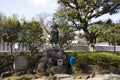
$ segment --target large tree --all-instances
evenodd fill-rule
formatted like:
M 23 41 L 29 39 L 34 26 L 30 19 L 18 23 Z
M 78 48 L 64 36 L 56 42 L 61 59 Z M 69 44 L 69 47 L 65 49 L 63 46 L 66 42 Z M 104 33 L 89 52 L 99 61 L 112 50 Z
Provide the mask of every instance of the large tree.
M 62 20 L 66 20 L 70 22 L 68 23 L 74 24 L 76 27 L 76 29 L 80 30 L 82 29 L 86 37 L 88 43 L 89 49 L 89 50 L 93 50 L 94 45 L 95 43 L 95 39 L 90 36 L 92 36 L 96 34 L 92 32 L 92 33 L 88 30 L 89 24 L 91 20 L 91 19 L 100 17 L 101 16 L 108 13 L 111 15 L 118 12 L 120 9 L 120 1 L 118 0 L 58 0 L 58 5 L 59 3 L 60 7 L 55 15 L 56 16 L 60 18 Z

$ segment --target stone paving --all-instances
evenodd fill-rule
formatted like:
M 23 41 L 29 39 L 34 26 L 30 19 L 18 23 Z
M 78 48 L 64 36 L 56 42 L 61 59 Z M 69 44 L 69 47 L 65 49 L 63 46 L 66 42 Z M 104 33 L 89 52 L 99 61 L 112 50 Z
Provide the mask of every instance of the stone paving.
M 101 75 L 97 75 L 93 78 L 83 79 L 74 78 L 71 76 L 67 74 L 56 74 L 55 76 L 58 78 L 54 80 L 120 80 L 120 75 L 114 74 L 109 74 Z M 34 79 L 37 80 L 48 80 L 44 78 L 40 78 L 42 79 Z
M 88 79 L 79 79 L 79 78 L 73 78 L 73 76 L 67 74 L 56 74 L 54 75 L 55 78 L 54 79 L 52 78 L 52 79 L 50 79 L 47 77 L 44 76 L 44 77 L 38 78 L 38 79 L 31 79 L 31 80 L 120 80 L 120 75 L 117 74 L 105 74 L 105 75 L 96 75 L 94 78 L 88 78 Z M 2 79 L 2 80 L 10 80 L 7 78 Z M 1 80 L 1 79 L 0 80 Z

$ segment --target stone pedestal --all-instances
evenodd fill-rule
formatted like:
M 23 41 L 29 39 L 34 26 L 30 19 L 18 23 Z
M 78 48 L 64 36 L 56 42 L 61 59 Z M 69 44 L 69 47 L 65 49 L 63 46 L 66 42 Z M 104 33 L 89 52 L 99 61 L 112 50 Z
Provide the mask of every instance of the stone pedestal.
M 52 49 L 48 49 L 44 50 L 42 55 L 41 59 L 40 59 L 36 69 L 38 71 L 36 72 L 42 73 L 46 72 L 47 73 L 52 73 L 56 74 L 67 73 L 67 69 L 68 69 L 67 65 L 69 64 L 69 59 L 66 58 L 68 58 L 66 53 L 64 53 L 64 51 L 59 49 L 55 49 L 51 48 Z
M 54 74 L 63 74 L 67 73 L 67 67 L 63 66 L 54 66 L 51 68 L 51 72 Z

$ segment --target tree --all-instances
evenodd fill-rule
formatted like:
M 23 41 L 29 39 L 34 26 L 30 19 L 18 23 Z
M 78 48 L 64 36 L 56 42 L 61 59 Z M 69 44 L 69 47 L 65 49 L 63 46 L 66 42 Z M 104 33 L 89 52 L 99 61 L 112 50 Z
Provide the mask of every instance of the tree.
M 0 41 L 2 41 L 2 18 L 3 16 L 0 12 Z
M 120 43 L 119 44 L 120 37 L 119 39 L 120 35 L 120 29 L 119 31 L 120 26 L 120 23 L 117 23 L 113 25 L 108 25 L 111 27 L 109 28 L 104 27 L 104 30 L 102 31 L 100 36 L 99 37 L 99 41 L 106 41 L 110 43 L 108 44 L 115 45 L 113 44 L 119 45 Z
M 35 51 L 39 51 L 37 49 L 38 47 L 34 44 L 41 44 L 42 42 L 41 36 L 42 37 L 43 36 L 42 31 L 41 25 L 38 21 L 34 20 L 28 22 L 25 20 L 23 20 L 22 25 L 22 30 L 19 36 L 19 41 L 22 43 L 26 43 L 26 46 L 27 44 L 29 51 L 30 49 L 30 54 L 33 54 L 37 52 Z
M 20 31 L 20 23 L 16 15 L 12 15 L 14 16 L 8 18 L 7 21 L 7 23 L 3 25 L 3 40 L 6 42 L 11 42 L 9 43 L 17 42 L 18 38 L 18 35 Z
M 116 51 L 116 50 L 115 46 L 120 44 L 120 37 L 119 39 L 120 35 L 120 29 L 119 31 L 120 26 L 120 23 L 113 23 L 112 20 L 108 19 L 108 20 L 103 22 L 101 21 L 96 22 L 89 27 L 89 31 L 97 31 L 98 35 L 96 39 L 97 39 L 97 42 L 109 42 L 109 45 L 114 45 L 114 51 Z
M 105 42 L 107 41 L 110 42 L 104 38 L 106 38 L 109 36 L 105 36 L 108 34 L 106 33 L 108 29 L 110 31 L 109 29 L 112 29 L 110 28 L 114 26 L 114 24 L 111 19 L 107 19 L 109 20 L 103 22 L 102 20 L 101 22 L 101 20 L 93 23 L 89 25 L 89 29 L 88 27 L 89 32 L 91 32 L 95 34 L 96 35 L 94 39 L 96 39 L 95 42 Z M 109 37 L 108 39 L 110 39 Z
M 20 31 L 20 23 L 16 15 L 14 15 L 8 18 L 5 16 L 3 16 L 2 21 L 2 27 L 1 25 L 2 29 L 2 40 L 3 42 L 7 42 L 10 43 L 11 53 L 12 55 L 12 47 L 13 43 L 17 42 L 18 40 L 18 35 Z
M 98 42 L 107 42 L 105 41 L 110 42 L 108 43 L 113 45 L 115 43 L 113 42 L 114 40 L 113 39 L 115 35 L 112 34 L 118 34 L 119 32 L 119 30 L 116 30 L 120 27 L 116 25 L 118 24 L 117 22 L 117 24 L 112 22 L 112 20 L 108 19 L 108 20 L 103 22 L 101 21 L 95 22 L 94 25 L 98 25 L 96 27 L 97 31 L 98 29 L 100 33 L 99 34 L 98 39 L 97 37 Z M 94 30 L 96 29 L 91 28 Z
M 58 25 L 59 23 L 59 34 L 60 34 L 58 43 L 61 49 L 63 48 L 63 45 L 68 45 L 69 43 L 70 40 L 71 42 L 74 38 L 74 34 L 72 29 L 70 29 L 71 24 L 70 26 L 67 22 L 63 21 L 60 21 L 62 22 L 57 22 Z
M 41 25 L 41 27 L 43 30 L 43 37 L 44 35 L 43 39 L 45 40 L 43 40 L 45 44 L 50 43 L 50 36 L 49 38 L 50 32 L 50 27 L 52 22 L 49 20 L 47 19 L 51 16 L 49 14 L 46 13 L 38 15 L 38 20 Z
M 92 37 L 90 37 L 94 35 L 93 34 L 95 35 L 95 33 L 92 33 L 88 30 L 89 24 L 91 20 L 91 19 L 100 17 L 101 16 L 108 13 L 111 15 L 118 12 L 120 8 L 120 1 L 118 0 L 58 0 L 58 5 L 59 3 L 60 7 L 55 15 L 59 17 L 62 21 L 64 19 L 70 22 L 75 25 L 76 29 L 80 30 L 82 29 L 86 37 L 89 48 L 89 50 L 93 50 L 94 45 L 95 43 L 95 39 Z
M 0 41 L 3 42 L 3 33 L 4 35 L 3 30 L 4 32 L 3 28 L 4 30 L 4 25 L 7 24 L 7 17 L 2 13 L 0 13 Z
M 46 13 L 38 15 L 38 19 L 40 23 L 42 28 L 43 28 L 45 33 L 50 34 L 49 31 L 50 33 L 49 29 L 49 25 L 52 23 L 47 19 L 51 16 L 49 14 Z M 47 36 L 46 35 L 46 37 L 47 37 Z
M 120 32 L 119 27 L 120 29 L 120 24 L 118 23 L 117 23 L 113 25 L 109 25 L 112 26 L 108 29 L 104 30 L 103 35 L 99 36 L 103 38 L 102 39 L 107 41 L 108 42 L 110 43 L 108 44 L 114 45 L 114 52 L 116 52 L 116 45 L 119 45 L 120 43 Z

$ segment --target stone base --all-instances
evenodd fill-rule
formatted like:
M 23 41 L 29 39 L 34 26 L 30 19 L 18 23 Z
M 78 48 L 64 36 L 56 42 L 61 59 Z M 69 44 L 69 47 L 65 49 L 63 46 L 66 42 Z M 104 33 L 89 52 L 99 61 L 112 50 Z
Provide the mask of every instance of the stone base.
M 54 74 L 62 74 L 67 73 L 67 71 L 66 67 L 62 66 L 55 66 L 51 68 L 51 72 Z

